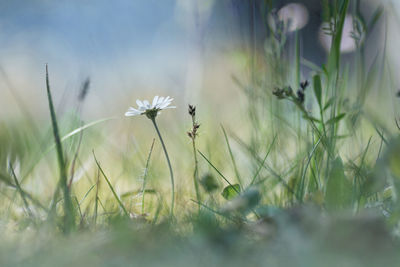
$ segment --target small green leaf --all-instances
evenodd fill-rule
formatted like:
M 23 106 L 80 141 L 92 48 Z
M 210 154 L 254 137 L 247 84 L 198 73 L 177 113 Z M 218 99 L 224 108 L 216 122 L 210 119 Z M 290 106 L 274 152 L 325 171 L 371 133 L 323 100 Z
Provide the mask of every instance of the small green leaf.
M 344 113 L 342 113 L 337 116 L 331 119 L 330 119 L 325 123 L 328 124 L 335 124 L 337 123 L 344 118 L 346 114 Z
M 230 185 L 224 188 L 222 193 L 221 194 L 226 200 L 230 200 L 234 198 L 239 195 L 240 191 L 240 185 L 238 184 L 233 184 L 235 185 Z
M 333 100 L 335 99 L 331 98 L 326 102 L 326 103 L 324 107 L 323 106 L 323 111 L 327 110 L 333 103 Z
M 303 116 L 303 118 L 308 119 L 314 122 L 320 123 L 322 121 L 314 117 L 310 116 Z
M 329 76 L 329 73 L 325 64 L 322 66 L 322 69 L 325 75 L 328 76 Z
M 316 75 L 313 77 L 313 81 L 314 93 L 315 95 L 320 108 L 321 110 L 322 106 L 322 88 L 321 79 L 320 75 Z
M 325 203 L 328 209 L 333 210 L 339 210 L 347 207 L 351 203 L 352 189 L 352 185 L 346 176 L 344 172 L 344 167 L 341 158 L 337 157 L 332 163 L 332 167 L 329 175 L 326 187 L 325 199 Z
M 344 139 L 349 137 L 352 136 L 348 134 L 346 135 L 339 135 L 333 136 L 333 138 L 338 139 Z

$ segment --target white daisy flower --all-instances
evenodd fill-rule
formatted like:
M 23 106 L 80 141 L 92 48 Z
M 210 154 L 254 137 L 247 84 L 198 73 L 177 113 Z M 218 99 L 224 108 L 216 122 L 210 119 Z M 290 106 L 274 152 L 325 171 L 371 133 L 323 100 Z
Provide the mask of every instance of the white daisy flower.
M 151 105 L 150 105 L 149 101 L 145 100 L 142 101 L 138 99 L 136 101 L 138 108 L 129 107 L 128 111 L 125 114 L 125 116 L 129 116 L 146 115 L 149 119 L 153 119 L 159 114 L 161 110 L 166 109 L 173 108 L 177 108 L 174 106 L 169 106 L 171 103 L 173 99 L 168 96 L 167 97 L 163 97 L 155 96 L 153 100 Z
M 170 173 L 172 190 L 171 203 L 170 214 L 173 218 L 174 205 L 175 195 L 173 170 L 171 164 L 166 147 L 163 140 L 155 119 L 160 112 L 162 110 L 170 108 L 175 108 L 175 106 L 170 106 L 173 99 L 168 96 L 166 98 L 157 96 L 155 96 L 153 100 L 151 106 L 149 101 L 145 100 L 141 101 L 142 100 L 135 100 L 139 108 L 130 107 L 124 116 L 129 116 L 146 115 L 152 122 L 154 126 L 159 138 L 163 149 L 165 154 Z

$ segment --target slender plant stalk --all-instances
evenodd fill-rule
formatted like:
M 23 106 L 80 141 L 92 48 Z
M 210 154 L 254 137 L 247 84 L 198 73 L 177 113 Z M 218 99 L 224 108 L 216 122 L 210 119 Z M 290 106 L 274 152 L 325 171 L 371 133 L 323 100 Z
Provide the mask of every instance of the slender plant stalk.
M 101 167 L 99 162 L 98 161 L 95 155 L 94 151 L 92 151 L 96 164 L 97 165 L 100 172 L 102 174 L 106 181 L 114 197 L 118 203 L 120 207 L 123 211 L 125 215 L 129 218 L 129 214 L 127 210 L 121 200 L 118 196 L 113 187 L 110 181 L 106 175 Z
M 157 125 L 155 118 L 151 118 L 151 122 L 152 121 L 157 133 L 163 148 L 167 162 L 169 169 L 171 180 L 172 194 L 171 203 L 170 216 L 173 217 L 174 208 L 175 194 L 175 189 L 173 172 L 169 157 L 163 140 Z
M 149 166 L 150 159 L 153 149 L 155 141 L 155 139 L 153 139 L 149 153 L 146 163 L 145 169 L 143 177 L 142 194 L 142 214 L 144 214 L 144 209 L 145 195 L 145 191 L 147 179 L 148 170 Z
M 271 144 L 268 149 L 266 154 L 260 165 L 252 179 L 249 185 L 250 186 L 254 184 L 262 168 L 263 168 L 267 158 L 270 153 L 273 146 L 276 140 L 277 136 L 278 135 L 275 135 L 273 140 Z
M 53 131 L 56 147 L 59 168 L 60 174 L 59 186 L 61 187 L 64 197 L 64 217 L 65 215 L 63 229 L 64 233 L 68 234 L 74 227 L 75 222 L 74 213 L 72 202 L 70 194 L 70 190 L 67 183 L 67 171 L 65 161 L 63 154 L 62 144 L 61 141 L 54 107 L 51 94 L 49 80 L 48 67 L 46 63 L 46 86 L 50 112 Z
M 81 131 L 80 134 L 77 148 L 72 161 L 70 171 L 70 178 L 68 183 L 68 187 L 71 188 L 73 181 L 75 172 L 75 168 L 76 162 L 78 158 L 79 153 L 82 141 L 83 135 L 83 131 Z
M 32 220 L 34 220 L 34 216 L 30 208 L 24 193 L 21 187 L 14 170 L 12 164 L 10 163 L 9 165 L 15 184 L 17 190 L 21 196 L 22 199 L 25 206 L 26 211 Z
M 231 147 L 229 142 L 228 137 L 224 128 L 222 124 L 220 125 L 223 132 L 224 136 L 228 149 L 229 153 L 234 169 L 234 170 L 237 180 L 241 187 L 242 187 L 242 183 L 238 169 L 236 163 L 235 159 L 232 152 Z
M 194 167 L 195 167 L 193 175 L 194 187 L 195 189 L 198 206 L 198 210 L 200 213 L 201 204 L 200 206 L 201 201 L 198 182 L 199 184 L 198 169 L 198 163 L 197 154 L 196 143 L 195 141 L 198 134 L 197 132 L 200 126 L 201 125 L 196 122 L 196 106 L 188 104 L 188 113 L 191 117 L 192 121 L 192 129 L 189 131 L 187 133 L 192 142 L 193 151 L 194 159 Z
M 194 170 L 194 185 L 196 194 L 197 202 L 199 202 L 200 203 L 201 201 L 198 182 L 199 181 L 198 172 L 198 160 L 196 150 L 197 152 L 196 147 L 195 141 L 196 140 L 192 139 L 192 143 L 194 158 L 195 169 Z M 199 206 L 200 209 L 200 204 Z
M 240 194 L 240 191 L 234 187 L 232 183 L 218 170 L 204 154 L 199 150 L 198 151 L 198 152 L 217 173 L 227 182 L 229 186 L 231 186 L 234 191 L 238 194 Z
M 187 133 L 190 138 L 192 142 L 193 151 L 194 159 L 194 169 L 193 178 L 196 195 L 197 201 L 199 204 L 201 201 L 199 189 L 198 164 L 197 151 L 196 147 L 196 143 L 195 141 L 197 136 L 197 132 L 200 126 L 196 121 L 196 106 L 190 105 L 188 107 L 188 112 L 191 117 L 192 121 L 192 130 Z M 200 211 L 201 204 L 198 205 L 199 211 Z
M 197 202 L 199 203 L 201 202 L 201 199 L 200 194 L 198 180 L 199 182 L 198 167 L 198 160 L 196 150 L 197 152 L 195 141 L 193 138 L 192 143 L 194 159 L 195 168 L 194 171 L 194 177 L 193 175 L 194 180 L 194 184 L 196 195 Z M 199 210 L 200 208 L 200 204 L 199 205 Z
M 95 227 L 97 223 L 98 209 L 98 204 L 99 200 L 98 196 L 100 183 L 100 172 L 98 168 L 97 173 L 96 191 L 95 201 L 94 218 L 94 223 Z

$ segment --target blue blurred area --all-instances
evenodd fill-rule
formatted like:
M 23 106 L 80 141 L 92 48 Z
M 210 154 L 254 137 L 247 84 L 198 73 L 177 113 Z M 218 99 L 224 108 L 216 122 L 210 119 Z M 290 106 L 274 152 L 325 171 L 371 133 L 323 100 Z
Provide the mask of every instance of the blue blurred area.
M 45 102 L 43 91 L 44 81 L 44 63 L 49 64 L 52 85 L 55 99 L 67 106 L 74 102 L 83 81 L 89 76 L 92 84 L 89 96 L 96 97 L 87 101 L 91 104 L 109 105 L 121 99 L 131 103 L 133 98 L 147 97 L 155 92 L 179 95 L 183 95 L 184 100 L 195 99 L 204 88 L 214 91 L 231 86 L 231 77 L 234 59 L 239 66 L 243 61 L 241 54 L 234 52 L 257 48 L 260 54 L 264 53 L 264 44 L 267 26 L 264 1 L 226 0 L 61 0 L 0 0 L 0 106 L 7 107 L 0 111 L 0 117 L 8 117 L 4 110 L 11 112 L 16 109 L 14 102 L 15 98 L 9 91 L 13 88 L 18 91 L 25 103 L 32 105 L 39 103 L 31 110 L 40 110 Z M 306 59 L 319 63 L 323 62 L 325 54 L 318 40 L 318 31 L 322 22 L 320 17 L 321 7 L 318 0 L 300 0 L 295 2 L 303 2 L 310 14 L 310 22 L 301 32 L 303 40 L 303 55 Z M 291 0 L 277 0 L 278 8 L 293 1 Z M 251 3 L 258 3 L 253 13 Z M 97 107 L 89 106 L 88 111 Z
M 49 45 L 56 44 L 66 48 L 71 52 L 83 60 L 89 60 L 108 59 L 117 55 L 122 56 L 124 51 L 134 49 L 139 51 L 151 45 L 155 34 L 162 24 L 171 19 L 173 15 L 175 4 L 175 0 L 168 0 L 158 1 L 154 0 L 138 1 L 127 0 L 109 1 L 104 0 L 92 1 L 82 1 L 74 0 L 72 1 L 2 1 L 0 5 L 0 47 L 11 45 L 23 41 L 33 49 L 39 52 L 45 52 Z M 174 36 L 165 42 L 174 41 Z
M 49 63 L 50 76 L 55 98 L 65 106 L 73 102 L 82 82 L 89 76 L 93 88 L 90 95 L 94 94 L 97 99 L 90 102 L 112 102 L 134 95 L 144 96 L 147 88 L 169 90 L 180 90 L 186 83 L 186 69 L 195 69 L 187 65 L 202 59 L 196 52 L 201 45 L 196 45 L 198 33 L 192 12 L 202 8 L 202 4 L 195 1 L 169 0 L 118 0 L 114 1 L 100 0 L 95 1 L 83 0 L 58 1 L 38 0 L 23 0 L 15 1 L 1 0 L 0 5 L 0 66 L 1 70 L 0 85 L 0 105 L 6 105 L 8 111 L 15 110 L 14 97 L 10 90 L 18 91 L 26 105 L 32 105 L 43 102 L 44 63 Z M 204 13 L 198 13 L 196 19 L 203 21 L 201 17 L 212 9 L 210 4 Z M 113 98 L 108 97 L 112 94 Z
M 48 62 L 52 91 L 60 112 L 73 108 L 76 103 L 82 83 L 89 77 L 91 85 L 85 105 L 85 111 L 97 117 L 101 109 L 102 115 L 119 114 L 137 98 L 151 97 L 155 94 L 162 94 L 174 96 L 176 101 L 184 103 L 197 98 L 206 86 L 204 81 L 217 80 L 231 82 L 231 71 L 227 70 L 221 76 L 221 65 L 227 64 L 225 58 L 235 43 L 237 26 L 230 12 L 230 1 L 202 0 L 68 0 L 53 1 L 47 0 L 0 0 L 0 106 L 6 107 L 0 110 L 0 118 L 8 118 L 20 112 L 22 105 L 35 112 L 38 116 L 47 114 L 44 86 L 44 65 Z M 214 77 L 210 78 L 204 73 L 211 70 L 210 65 L 218 71 L 211 72 Z

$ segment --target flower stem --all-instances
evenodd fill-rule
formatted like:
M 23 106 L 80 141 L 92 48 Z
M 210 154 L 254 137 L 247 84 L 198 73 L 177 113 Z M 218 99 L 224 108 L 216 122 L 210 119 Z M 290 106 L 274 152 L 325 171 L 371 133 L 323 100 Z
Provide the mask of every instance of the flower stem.
M 163 148 L 168 165 L 171 179 L 172 192 L 171 207 L 170 214 L 171 218 L 173 217 L 174 203 L 175 197 L 174 182 L 174 178 L 170 160 L 163 140 L 157 125 L 155 118 L 151 118 L 151 122 L 152 121 L 157 133 Z
M 194 156 L 194 162 L 195 166 L 194 173 L 194 184 L 197 201 L 198 203 L 201 203 L 199 188 L 198 181 L 199 181 L 198 172 L 198 162 L 196 150 L 195 137 L 197 136 L 193 135 L 191 139 L 192 139 L 193 152 Z M 194 117 L 193 115 L 192 118 L 193 127 L 195 126 L 195 122 Z M 199 205 L 199 211 L 200 209 L 200 204 Z

